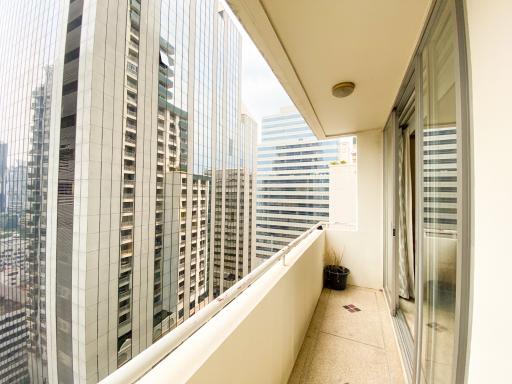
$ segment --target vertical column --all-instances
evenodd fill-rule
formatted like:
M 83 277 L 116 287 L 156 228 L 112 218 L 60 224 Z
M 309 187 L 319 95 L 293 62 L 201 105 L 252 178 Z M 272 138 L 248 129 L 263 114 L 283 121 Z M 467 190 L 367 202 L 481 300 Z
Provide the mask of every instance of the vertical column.
M 113 93 L 108 86 L 105 92 L 105 100 L 112 98 L 112 104 L 105 103 L 104 119 L 112 119 L 112 142 L 110 204 L 111 213 L 109 221 L 110 241 L 100 250 L 99 259 L 99 283 L 101 287 L 100 294 L 103 300 L 104 291 L 108 292 L 107 302 L 108 310 L 105 314 L 101 314 L 104 304 L 98 307 L 99 319 L 105 315 L 106 319 L 98 322 L 98 380 L 118 369 L 118 335 L 119 311 L 121 304 L 119 290 L 122 284 L 130 284 L 129 279 L 120 277 L 123 261 L 121 257 L 121 243 L 123 222 L 123 200 L 134 195 L 134 183 L 128 180 L 123 171 L 124 156 L 134 152 L 134 143 L 128 142 L 129 137 L 125 133 L 125 109 L 127 112 L 127 88 L 125 84 L 126 80 L 126 55 L 127 45 L 130 40 L 130 22 L 128 18 L 128 2 L 124 0 L 110 1 L 107 7 L 110 21 L 107 25 L 105 71 L 107 85 L 113 83 Z M 104 330 L 105 325 L 107 329 L 105 341 Z M 136 100 L 131 101 L 136 108 Z
M 192 222 L 193 188 L 194 150 L 194 132 L 196 128 L 194 125 L 194 97 L 195 75 L 195 60 L 196 28 L 196 0 L 190 0 L 189 29 L 188 62 L 188 90 L 187 94 L 188 116 L 188 154 L 187 185 L 187 189 L 186 194 L 187 198 L 186 205 L 186 231 L 185 254 L 185 273 L 184 288 L 183 311 L 183 317 L 185 321 L 189 317 L 190 307 L 190 271 Z
M 217 134 L 218 118 L 217 113 L 218 107 L 217 103 L 218 99 L 218 79 L 217 75 L 218 69 L 218 29 L 217 2 L 215 2 L 215 7 L 213 29 L 213 57 L 212 80 L 212 104 L 211 127 L 212 131 L 211 152 L 212 156 L 211 161 L 211 181 L 209 189 L 210 203 L 210 223 L 207 223 L 210 234 L 209 257 L 205 266 L 205 274 L 208 274 L 209 278 L 208 284 L 209 300 L 212 301 L 214 297 L 214 277 L 215 247 L 216 233 L 215 229 L 216 217 L 216 202 L 217 196 L 216 192 L 217 178 L 217 158 L 219 155 L 217 151 Z
M 59 158 L 61 114 L 56 112 L 61 110 L 64 64 L 67 24 L 69 11 L 68 2 L 62 1 L 59 8 L 59 26 L 56 31 L 58 37 L 56 48 L 57 52 L 54 69 L 54 78 L 52 90 L 52 104 L 51 109 L 56 113 L 52 113 L 50 127 L 50 138 L 48 154 L 49 158 L 48 173 L 47 237 L 46 250 L 46 309 L 48 382 L 57 382 L 58 378 L 57 329 L 57 278 L 56 274 L 57 266 L 57 223 L 58 189 L 59 161 L 54 160 Z

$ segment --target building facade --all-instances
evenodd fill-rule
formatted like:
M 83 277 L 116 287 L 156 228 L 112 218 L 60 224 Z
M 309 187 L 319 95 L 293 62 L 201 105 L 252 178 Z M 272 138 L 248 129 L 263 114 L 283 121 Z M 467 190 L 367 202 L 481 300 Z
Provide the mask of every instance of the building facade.
M 2 300 L 0 304 L 3 313 L 0 317 L 0 343 L 2 346 L 0 350 L 0 356 L 1 360 L 0 367 L 0 381 L 5 383 L 20 382 L 29 382 L 30 379 L 28 367 L 28 357 L 26 349 L 26 344 L 28 331 L 25 312 L 22 304 L 14 301 L 6 301 Z
M 257 129 L 257 123 L 246 112 L 242 112 L 241 119 L 241 129 L 233 142 L 229 140 L 228 144 L 233 148 L 227 148 L 228 154 L 233 153 L 229 167 L 224 168 L 220 167 L 218 173 L 219 177 L 215 191 L 215 216 L 213 254 L 213 277 L 211 289 L 212 297 L 216 297 L 228 289 L 244 276 L 251 271 L 253 259 L 255 252 L 255 203 L 253 186 L 255 182 L 255 171 L 254 167 Z
M 122 0 L 110 2 L 90 0 L 58 1 L 42 0 L 36 8 L 27 0 L 14 4 L 2 17 L 1 53 L 8 58 L 1 69 L 0 128 L 1 157 L 0 198 L 1 253 L 16 251 L 16 258 L 2 259 L 0 281 L 16 277 L 17 290 L 3 289 L 1 300 L 17 306 L 1 305 L 0 319 L 17 317 L 15 328 L 24 334 L 17 350 L 19 365 L 15 374 L 31 382 L 98 382 L 192 315 L 250 271 L 255 245 L 255 231 L 253 191 L 256 125 L 241 109 L 241 36 L 218 1 L 180 0 Z M 9 365 L 0 365 L 0 377 L 13 374 Z M 32 28 L 21 28 L 28 21 Z
M 258 147 L 257 160 L 257 196 L 256 219 L 256 255 L 259 262 L 271 256 L 319 221 L 327 221 L 329 217 L 329 163 L 342 160 L 349 162 L 353 159 L 350 141 L 332 140 L 318 141 L 306 123 L 298 112 L 292 108 L 283 108 L 281 113 L 263 118 L 262 123 L 261 143 Z
M 7 163 L 8 145 L 5 143 L 0 143 L 0 214 L 4 213 L 6 209 L 6 197 L 7 175 Z

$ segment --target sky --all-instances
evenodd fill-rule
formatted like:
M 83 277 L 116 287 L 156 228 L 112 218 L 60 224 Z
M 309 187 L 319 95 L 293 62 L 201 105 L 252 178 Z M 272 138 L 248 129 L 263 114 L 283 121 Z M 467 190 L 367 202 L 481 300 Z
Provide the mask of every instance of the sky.
M 232 19 L 242 35 L 242 101 L 250 114 L 257 122 L 260 127 L 262 117 L 278 113 L 281 107 L 289 106 L 293 104 L 261 54 L 227 5 L 226 6 Z
M 246 32 L 242 31 L 243 44 L 242 45 L 242 100 L 252 117 L 260 124 L 263 116 L 274 114 L 278 113 L 281 107 L 292 105 L 292 102 L 260 53 Z

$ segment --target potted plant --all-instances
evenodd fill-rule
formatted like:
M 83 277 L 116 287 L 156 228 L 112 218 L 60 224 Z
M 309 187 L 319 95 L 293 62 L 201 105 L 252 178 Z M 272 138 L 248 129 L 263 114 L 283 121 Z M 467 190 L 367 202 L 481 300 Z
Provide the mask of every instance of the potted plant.
M 343 248 L 341 251 L 337 251 L 332 247 L 327 253 L 327 260 L 326 264 L 324 268 L 324 286 L 331 289 L 338 290 L 345 290 L 347 283 L 347 279 L 350 272 L 348 268 L 342 266 Z

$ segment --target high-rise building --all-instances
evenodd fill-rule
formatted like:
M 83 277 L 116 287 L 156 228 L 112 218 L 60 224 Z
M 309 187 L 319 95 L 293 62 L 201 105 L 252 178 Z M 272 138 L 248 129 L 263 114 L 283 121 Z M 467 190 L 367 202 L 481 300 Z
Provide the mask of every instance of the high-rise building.
M 2 298 L 0 301 L 0 309 L 2 314 L 0 316 L 0 342 L 2 346 L 0 350 L 0 382 L 5 383 L 20 383 L 29 382 L 30 379 L 28 367 L 28 358 L 26 346 L 26 342 L 28 333 L 25 308 L 22 302 L 13 300 L 6 300 Z M 10 291 L 19 288 L 9 287 Z
M 27 314 L 29 334 L 28 349 L 31 372 L 40 372 L 41 376 L 46 377 L 47 373 L 46 316 L 46 249 L 47 223 L 48 175 L 51 113 L 53 78 L 53 67 L 46 67 L 43 73 L 43 81 L 32 93 L 32 122 L 30 144 L 27 167 L 27 195 L 24 212 L 25 222 L 25 235 L 28 245 L 25 254 L 28 271 L 26 310 Z
M 8 145 L 5 143 L 0 143 L 0 214 L 5 212 L 6 208 L 6 196 L 7 174 L 7 165 Z
M 7 180 L 7 212 L 11 217 L 15 217 L 18 220 L 22 219 L 22 216 L 26 199 L 27 181 L 27 167 L 26 162 L 21 161 L 8 169 Z
M 230 160 L 232 161 L 228 168 L 221 167 L 217 170 L 218 180 L 215 190 L 216 204 L 216 216 L 213 253 L 214 257 L 212 289 L 211 290 L 214 298 L 229 288 L 251 270 L 255 246 L 254 238 L 255 234 L 255 228 L 254 214 L 255 202 L 253 194 L 254 175 L 254 163 L 257 129 L 257 124 L 246 112 L 242 112 L 240 133 L 236 135 L 234 141 L 229 141 L 228 154 L 234 153 Z
M 243 162 L 243 171 L 240 177 L 240 184 L 244 186 L 240 193 L 240 212 L 238 216 L 239 224 L 239 253 L 244 255 L 238 258 L 238 271 L 237 280 L 241 277 L 252 271 L 254 264 L 256 245 L 256 200 L 255 196 L 256 176 L 256 168 L 257 130 L 258 129 L 256 121 L 246 112 L 242 110 L 241 128 L 242 127 L 240 140 L 242 144 L 240 148 L 241 158 L 244 157 Z
M 334 161 L 350 160 L 350 157 L 342 158 L 343 151 L 340 140 L 317 140 L 300 114 L 293 108 L 283 108 L 279 114 L 264 117 L 262 122 L 261 143 L 258 147 L 257 160 L 257 197 L 256 220 L 256 255 L 259 261 L 268 258 L 288 244 L 318 221 L 327 221 L 329 217 L 329 164 Z
M 0 136 L 2 165 L 6 174 L 6 214 L 2 214 L 0 251 L 16 249 L 16 257 L 5 261 L 0 280 L 16 277 L 22 297 L 11 297 L 13 289 L 2 290 L 0 297 L 6 303 L 17 302 L 16 306 L 0 305 L 0 318 L 17 315 L 16 329 L 24 335 L 18 351 L 23 354 L 23 375 L 33 382 L 95 382 L 108 375 L 207 304 L 250 271 L 254 249 L 253 197 L 255 124 L 241 109 L 241 36 L 218 1 L 125 0 L 107 3 L 85 0 L 42 0 L 35 9 L 27 0 L 14 4 L 1 17 L 0 51 L 6 59 L 0 72 Z
M 423 204 L 425 205 L 424 218 L 425 226 L 426 230 L 429 235 L 446 236 L 456 233 L 457 225 L 457 187 L 458 181 L 457 156 L 457 131 L 455 127 L 448 126 L 432 128 L 423 134 L 424 146 L 429 148 L 424 152 L 424 163 L 423 167 L 425 189 L 423 199 Z M 437 207 L 436 204 L 440 199 L 436 196 L 442 191 L 442 208 Z M 429 149 L 435 146 L 440 148 L 436 150 Z M 404 145 L 401 140 L 398 145 Z

